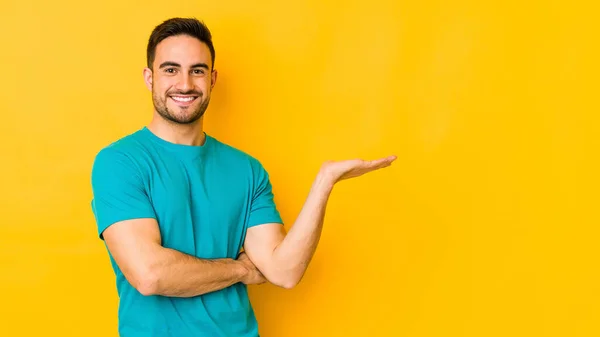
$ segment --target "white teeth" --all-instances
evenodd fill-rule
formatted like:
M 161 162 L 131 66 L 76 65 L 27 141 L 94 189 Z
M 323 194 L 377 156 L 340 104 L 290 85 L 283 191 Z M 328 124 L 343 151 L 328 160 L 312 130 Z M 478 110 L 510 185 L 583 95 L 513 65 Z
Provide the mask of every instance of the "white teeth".
M 181 97 L 171 96 L 175 101 L 182 102 L 188 102 L 192 101 L 195 97 Z

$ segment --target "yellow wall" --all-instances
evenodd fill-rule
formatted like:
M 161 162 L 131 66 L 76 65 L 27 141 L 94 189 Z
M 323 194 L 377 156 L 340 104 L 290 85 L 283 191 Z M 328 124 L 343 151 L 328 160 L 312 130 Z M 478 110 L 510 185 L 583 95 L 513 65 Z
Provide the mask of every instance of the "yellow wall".
M 116 336 L 116 296 L 113 276 L 103 244 L 97 239 L 90 204 L 89 174 L 94 154 L 104 145 L 146 124 L 151 116 L 151 101 L 142 79 L 147 37 L 155 25 L 170 16 L 196 16 L 205 20 L 214 33 L 220 76 L 206 120 L 207 132 L 260 158 L 271 173 L 278 204 L 289 227 L 300 208 L 320 163 L 326 159 L 371 158 L 392 154 L 400 156 L 391 168 L 339 185 L 332 196 L 321 243 L 302 285 L 288 292 L 268 285 L 250 288 L 263 336 L 599 336 L 600 330 L 598 171 L 599 125 L 598 82 L 598 19 L 594 9 L 576 1 L 494 1 L 397 1 L 293 2 L 213 1 L 201 2 L 57 1 L 3 1 L 0 9 L 1 207 L 0 250 L 1 275 L 0 336 Z

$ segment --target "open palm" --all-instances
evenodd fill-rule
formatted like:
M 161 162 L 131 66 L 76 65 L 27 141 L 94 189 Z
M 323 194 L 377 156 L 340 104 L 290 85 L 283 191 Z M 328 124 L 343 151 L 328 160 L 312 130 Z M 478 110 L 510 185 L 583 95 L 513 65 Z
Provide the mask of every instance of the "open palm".
M 328 161 L 323 164 L 322 170 L 328 174 L 335 182 L 360 176 L 365 174 L 391 165 L 391 163 L 398 157 L 394 156 L 388 156 L 388 157 L 372 160 L 357 159 L 337 161 Z

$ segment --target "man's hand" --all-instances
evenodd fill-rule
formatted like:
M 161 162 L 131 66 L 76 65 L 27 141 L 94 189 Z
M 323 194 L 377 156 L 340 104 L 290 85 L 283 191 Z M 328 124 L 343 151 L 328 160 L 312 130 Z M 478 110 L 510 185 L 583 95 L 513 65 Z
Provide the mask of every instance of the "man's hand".
M 245 252 L 242 252 L 238 257 L 237 261 L 241 262 L 245 266 L 248 271 L 246 275 L 243 279 L 242 282 L 247 285 L 254 284 L 261 284 L 267 281 L 263 275 L 249 258 Z
M 327 161 L 322 165 L 321 170 L 324 176 L 328 178 L 332 184 L 334 184 L 342 180 L 348 179 L 360 176 L 372 171 L 374 171 L 391 165 L 391 163 L 398 157 L 394 156 L 389 156 L 387 157 L 374 160 L 367 160 L 357 159 L 338 161 Z

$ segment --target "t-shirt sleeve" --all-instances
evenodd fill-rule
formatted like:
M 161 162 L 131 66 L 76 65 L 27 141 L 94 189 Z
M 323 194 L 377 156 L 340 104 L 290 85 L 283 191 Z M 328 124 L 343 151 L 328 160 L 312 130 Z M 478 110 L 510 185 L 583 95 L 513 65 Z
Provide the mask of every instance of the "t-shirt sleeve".
M 93 197 L 91 204 L 95 218 L 99 237 L 103 239 L 103 231 L 115 222 L 139 218 L 156 218 L 154 210 L 145 190 L 142 179 L 132 160 L 125 154 L 111 148 L 104 148 L 95 156 L 91 177 Z
M 255 160 L 253 161 L 254 183 L 254 189 L 251 204 L 250 214 L 248 227 L 251 227 L 268 223 L 276 223 L 283 224 L 283 221 L 274 201 L 274 196 L 268 172 L 265 169 L 262 164 Z

